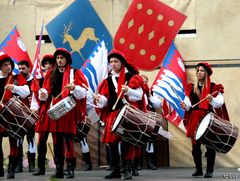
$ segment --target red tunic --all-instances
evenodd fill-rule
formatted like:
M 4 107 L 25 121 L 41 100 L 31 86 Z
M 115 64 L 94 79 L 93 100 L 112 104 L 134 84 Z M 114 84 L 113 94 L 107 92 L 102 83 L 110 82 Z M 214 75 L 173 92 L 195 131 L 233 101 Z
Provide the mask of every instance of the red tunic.
M 40 111 L 40 116 L 35 128 L 36 132 L 56 132 L 61 133 L 76 134 L 76 126 L 77 122 L 84 120 L 86 112 L 86 97 L 82 99 L 78 100 L 76 100 L 77 104 L 76 107 L 71 110 L 66 114 L 57 120 L 54 120 L 49 117 L 47 113 L 50 107 L 51 99 L 50 99 L 52 94 L 50 93 L 52 92 L 51 87 L 51 72 L 53 71 L 49 71 L 45 77 L 43 85 L 43 89 L 44 88 L 48 91 L 48 95 L 49 99 L 41 106 Z M 77 70 L 74 75 L 74 84 L 82 86 L 82 84 L 88 85 L 86 80 L 83 74 L 80 70 Z M 70 83 L 70 68 L 66 68 L 66 69 L 63 76 L 62 89 L 68 84 Z M 64 91 L 65 93 L 54 101 L 55 104 L 69 95 L 69 91 Z
M 110 92 L 109 89 L 109 84 L 108 79 L 105 79 L 101 84 L 99 87 L 99 94 L 104 95 L 108 100 L 108 106 L 100 110 L 100 116 L 101 120 L 105 122 L 105 126 L 104 133 L 102 138 L 102 142 L 105 143 L 114 142 L 120 140 L 120 138 L 115 134 L 111 132 L 112 126 L 118 114 L 121 109 L 120 106 L 118 109 L 117 107 L 115 111 L 109 111 L 111 108 L 109 104 L 110 101 L 114 99 L 113 96 L 113 92 Z M 128 82 L 129 82 L 128 85 L 130 88 L 135 89 L 139 88 L 143 86 L 143 81 L 141 77 L 137 75 L 133 75 Z M 143 96 L 141 101 L 133 102 L 129 101 L 128 96 L 125 96 L 125 97 L 129 104 L 130 104 L 144 111 L 146 111 L 146 107 L 144 99 L 144 96 Z
M 13 76 L 11 74 L 11 80 L 10 78 L 9 84 L 17 84 L 19 86 L 27 85 L 26 79 L 24 78 L 22 74 L 20 74 Z M 3 101 L 3 104 L 6 104 L 10 99 L 13 95 L 12 91 L 8 91 L 10 90 L 6 91 Z M 10 77 L 10 75 L 8 75 L 4 85 L 0 85 L 2 88 L 5 87 L 5 86 L 7 83 Z M 5 130 L 4 128 L 0 126 L 0 133 L 4 132 Z M 2 95 L 1 96 L 2 98 Z
M 219 116 L 226 120 L 229 120 L 228 113 L 225 104 L 222 105 L 221 108 L 213 108 L 209 103 L 208 109 L 199 108 L 199 106 L 194 107 L 196 108 L 191 109 L 185 113 L 186 126 L 187 134 L 186 132 L 187 137 L 191 137 L 194 138 L 198 126 L 201 121 L 208 112 L 214 112 Z M 200 100 L 195 98 L 197 97 L 193 92 L 193 84 L 189 84 L 186 89 L 186 96 L 188 96 L 192 104 L 192 105 L 199 101 Z M 224 91 L 224 89 L 222 85 L 220 84 L 216 85 L 218 84 L 211 83 L 211 85 L 210 94 L 216 91 L 223 93 Z M 218 95 L 216 94 L 212 96 L 215 97 Z M 195 101 L 195 102 L 192 101 L 196 100 Z

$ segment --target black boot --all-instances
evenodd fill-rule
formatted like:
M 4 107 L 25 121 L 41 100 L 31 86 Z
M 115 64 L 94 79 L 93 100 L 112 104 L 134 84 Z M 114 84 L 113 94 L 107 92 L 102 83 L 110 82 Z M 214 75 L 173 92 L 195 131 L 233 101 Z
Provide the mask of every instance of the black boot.
M 19 173 L 23 172 L 23 156 L 21 153 L 20 155 L 16 157 L 16 164 L 15 173 Z
M 205 156 L 207 159 L 207 168 L 206 172 L 204 176 L 204 178 L 212 178 L 213 176 L 214 167 L 216 154 L 216 153 L 217 152 L 212 149 L 208 147 L 205 148 L 207 148 L 207 152 L 206 152 Z
M 132 166 L 132 175 L 135 176 L 139 176 L 138 168 L 139 160 L 138 158 L 134 158 L 134 160 Z
M 37 159 L 38 164 L 37 162 L 38 168 L 33 174 L 34 176 L 45 175 L 45 156 L 39 155 Z
M 121 174 L 119 169 L 117 169 L 115 170 L 112 166 L 112 170 L 110 174 L 104 177 L 106 179 L 120 178 L 121 178 Z
M 152 170 L 156 170 L 158 168 L 154 165 L 153 160 L 153 153 L 147 153 L 148 164 L 147 168 L 148 166 L 148 169 Z
M 203 176 L 202 165 L 202 154 L 200 149 L 193 149 L 192 152 L 192 154 L 195 165 L 196 170 L 195 171 L 192 175 L 193 177 L 198 176 Z
M 55 160 L 56 168 L 55 174 L 50 178 L 64 178 L 63 165 L 64 167 L 64 157 L 61 157 L 53 159 Z
M 193 177 L 198 176 L 203 176 L 203 171 L 199 169 L 196 169 L 194 173 L 192 175 Z
M 87 171 L 92 170 L 92 165 L 90 152 L 86 152 L 88 153 L 83 153 L 82 155 L 83 157 L 84 162 L 85 160 L 86 167 L 84 171 Z
M 8 169 L 7 179 L 14 178 L 15 178 L 15 173 L 16 163 L 17 157 L 9 156 L 9 160 Z
M 34 153 L 32 153 L 28 152 L 28 158 L 29 168 L 29 172 L 35 172 L 35 158 L 36 154 Z
M 74 178 L 74 171 L 76 167 L 76 158 L 67 159 L 69 158 L 66 159 L 67 163 L 67 169 L 65 178 L 69 179 Z
M 120 162 L 122 163 L 121 166 L 120 172 L 121 174 L 125 174 L 125 171 L 126 165 L 125 161 Z
M 3 154 L 0 154 L 0 177 L 4 177 L 4 173 L 3 160 Z
M 130 160 L 126 161 L 125 162 L 125 167 L 124 180 L 128 180 L 132 179 L 132 161 Z
M 109 175 L 105 176 L 105 180 L 106 179 L 121 178 L 120 168 L 119 165 L 119 161 L 114 160 L 110 161 L 112 162 L 111 165 L 111 169 L 112 167 L 111 173 Z

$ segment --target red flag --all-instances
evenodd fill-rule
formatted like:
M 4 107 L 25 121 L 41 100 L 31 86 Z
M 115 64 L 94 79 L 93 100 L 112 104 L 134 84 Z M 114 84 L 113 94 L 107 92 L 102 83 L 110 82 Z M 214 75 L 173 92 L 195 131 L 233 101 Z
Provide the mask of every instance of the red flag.
M 128 61 L 133 64 L 137 67 L 144 70 L 152 70 L 156 68 L 160 65 L 164 58 L 174 38 L 178 32 L 181 26 L 186 18 L 186 16 L 157 0 L 133 0 L 117 32 L 114 40 L 114 44 L 115 48 L 121 50 L 126 56 Z
M 43 77 L 43 75 L 40 59 L 39 57 L 40 53 L 41 43 L 43 31 L 44 23 L 44 21 L 43 21 L 40 34 L 38 41 L 37 47 L 34 60 L 34 65 L 32 71 L 32 76 L 37 79 L 39 79 Z
M 171 105 L 164 99 L 163 98 L 162 109 L 163 113 L 163 117 L 166 119 L 174 125 L 179 128 L 185 132 L 186 132 L 186 129 L 184 125 L 183 120 L 176 111 L 177 110 L 173 109 Z
M 29 62 L 31 69 L 32 67 L 32 63 L 30 59 L 24 44 L 21 38 L 16 26 L 13 29 L 2 43 L 0 46 L 0 50 L 4 51 L 7 54 L 12 58 L 16 65 L 17 64 L 19 64 L 17 63 L 22 60 L 26 60 Z M 17 65 L 14 69 L 13 71 L 14 73 L 18 73 Z

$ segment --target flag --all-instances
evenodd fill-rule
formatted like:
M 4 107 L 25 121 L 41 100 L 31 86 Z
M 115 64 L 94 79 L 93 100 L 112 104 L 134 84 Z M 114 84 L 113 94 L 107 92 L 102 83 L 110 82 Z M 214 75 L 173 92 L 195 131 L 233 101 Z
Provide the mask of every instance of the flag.
M 186 132 L 186 129 L 184 125 L 183 120 L 176 111 L 177 110 L 174 110 L 172 106 L 165 100 L 167 99 L 163 99 L 162 108 L 162 113 L 163 117 L 174 125 L 179 128 L 185 132 Z
M 13 73 L 17 74 L 19 73 L 18 68 L 18 62 L 20 62 L 22 60 L 26 60 L 29 62 L 31 69 L 32 67 L 32 63 L 30 59 L 26 49 L 23 41 L 21 38 L 16 26 L 15 26 L 6 38 L 1 44 L 0 46 L 0 50 L 4 52 L 10 56 L 14 62 L 15 63 L 15 67 L 14 68 Z
M 78 69 L 81 67 L 87 57 L 89 56 L 96 45 L 100 40 L 100 39 L 104 39 L 108 51 L 112 50 L 112 37 L 89 1 L 90 0 L 76 0 L 70 5 L 62 12 L 49 22 L 46 26 L 49 35 L 53 43 L 57 48 L 62 47 L 66 48 L 70 52 L 72 53 L 72 57 L 73 61 L 71 66 Z
M 102 80 L 104 80 L 108 75 L 108 59 L 107 61 L 108 50 L 107 50 L 105 42 L 103 40 L 99 42 L 93 50 L 89 57 L 86 60 L 80 70 L 82 71 L 86 78 L 89 86 L 92 91 L 92 92 L 97 93 L 97 89 Z
M 99 85 L 108 75 L 108 61 L 107 59 L 108 51 L 105 43 L 102 39 L 96 46 L 93 50 L 89 57 L 84 63 L 80 70 L 82 71 L 84 75 L 87 80 L 90 90 L 91 89 L 88 93 L 87 100 L 87 114 L 89 119 L 94 123 L 100 120 L 100 119 L 96 111 L 94 106 L 92 106 L 94 103 L 90 101 L 93 101 L 93 95 L 91 94 L 95 94 L 97 93 L 97 89 Z
M 32 73 L 31 73 L 33 77 L 37 79 L 41 79 L 43 76 L 43 75 L 40 59 L 39 57 L 40 53 L 41 43 L 43 31 L 44 23 L 44 21 L 43 21 L 40 34 L 38 41 L 38 42 L 35 55 L 33 69 L 32 68 Z
M 174 124 L 175 125 L 179 127 L 183 125 L 184 111 L 181 107 L 180 105 L 181 101 L 183 101 L 185 97 L 186 77 L 186 73 L 184 64 L 180 54 L 173 43 L 172 43 L 168 52 L 165 58 L 157 76 L 154 81 L 152 87 L 152 91 L 157 94 L 164 98 L 168 103 L 167 105 L 167 103 L 163 101 L 163 111 L 166 118 L 168 120 Z
M 118 29 L 114 39 L 114 47 L 122 51 L 130 62 L 131 63 L 140 69 L 145 70 L 153 70 L 160 66 L 172 42 L 186 18 L 186 16 L 172 8 L 166 5 L 158 0 L 133 0 L 119 28 Z

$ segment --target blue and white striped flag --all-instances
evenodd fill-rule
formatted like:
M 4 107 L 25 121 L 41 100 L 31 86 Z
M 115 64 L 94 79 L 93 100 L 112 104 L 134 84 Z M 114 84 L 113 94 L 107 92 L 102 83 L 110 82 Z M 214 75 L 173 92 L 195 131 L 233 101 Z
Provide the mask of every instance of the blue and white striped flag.
M 165 58 L 158 74 L 152 86 L 152 91 L 166 100 L 172 108 L 163 105 L 163 110 L 164 114 L 163 114 L 166 119 L 171 122 L 176 126 L 184 130 L 183 122 L 182 121 L 184 117 L 184 111 L 181 107 L 180 105 L 181 101 L 183 101 L 185 97 L 186 77 L 186 73 L 184 64 L 180 54 L 173 43 L 172 44 Z
M 108 51 L 106 47 L 105 43 L 102 39 L 96 46 L 90 55 L 81 68 L 81 70 L 84 74 L 86 79 L 87 79 L 89 86 L 92 91 L 92 92 L 97 93 L 97 89 L 102 80 L 103 80 L 107 77 L 109 69 L 108 65 L 107 54 L 108 56 Z

